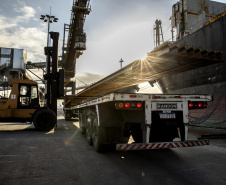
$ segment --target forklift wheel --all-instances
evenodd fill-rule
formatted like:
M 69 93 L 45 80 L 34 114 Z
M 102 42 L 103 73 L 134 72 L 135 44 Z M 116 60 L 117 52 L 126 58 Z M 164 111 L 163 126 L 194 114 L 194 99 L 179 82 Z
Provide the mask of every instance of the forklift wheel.
M 51 130 L 56 126 L 57 122 L 57 117 L 55 113 L 51 110 L 46 108 L 47 109 L 40 109 L 35 112 L 33 116 L 33 123 L 36 129 L 43 131 L 49 131 Z

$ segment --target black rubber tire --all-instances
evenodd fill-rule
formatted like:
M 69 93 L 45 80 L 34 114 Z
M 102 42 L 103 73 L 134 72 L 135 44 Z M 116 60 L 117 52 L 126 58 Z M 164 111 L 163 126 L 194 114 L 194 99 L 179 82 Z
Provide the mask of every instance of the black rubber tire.
M 93 122 L 96 116 L 96 114 L 91 111 L 90 111 L 86 118 L 86 133 L 87 143 L 88 141 L 89 145 L 93 145 L 93 140 L 92 136 L 93 130 Z
M 96 152 L 103 152 L 105 150 L 104 146 L 105 145 L 101 143 L 103 138 L 103 132 L 102 128 L 97 125 L 97 117 L 94 121 L 93 125 L 94 123 L 94 126 L 92 136 L 93 141 L 93 145 Z
M 45 109 L 40 109 L 35 112 L 33 116 L 33 123 L 36 129 L 42 131 L 49 131 L 53 129 L 55 127 L 57 123 L 57 117 L 55 113 L 51 110 L 47 108 Z
M 78 122 L 79 120 L 79 130 L 80 130 L 82 135 L 85 135 L 86 133 L 86 127 L 82 126 L 81 118 L 79 118 Z
M 84 135 L 86 134 L 86 129 L 87 128 L 83 127 L 81 129 L 81 134 Z
M 93 145 L 92 133 L 91 128 L 92 127 L 87 127 L 86 130 L 86 134 L 87 142 L 90 144 L 88 145 Z

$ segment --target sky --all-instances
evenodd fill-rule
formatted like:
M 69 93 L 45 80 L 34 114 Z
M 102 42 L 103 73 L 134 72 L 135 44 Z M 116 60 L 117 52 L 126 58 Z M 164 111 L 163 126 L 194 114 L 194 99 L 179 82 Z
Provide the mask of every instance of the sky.
M 120 60 L 122 57 L 124 66 L 138 59 L 145 57 L 147 52 L 154 50 L 153 27 L 156 19 L 160 19 L 162 22 L 164 41 L 171 39 L 170 24 L 170 18 L 172 11 L 172 6 L 179 0 L 90 0 L 92 10 L 86 18 L 84 29 L 87 35 L 87 48 L 77 61 L 76 68 L 76 77 L 78 85 L 89 84 L 94 82 L 120 69 Z M 62 45 L 64 24 L 69 24 L 70 22 L 73 0 L 0 0 L 0 47 L 25 49 L 27 52 L 27 60 L 33 62 L 45 62 L 44 48 L 47 42 L 47 23 L 40 20 L 40 15 L 51 14 L 58 18 L 59 21 L 50 25 L 50 31 L 60 32 L 59 49 L 59 55 L 62 55 Z M 226 3 L 226 0 L 219 0 L 218 2 Z M 36 74 L 42 74 L 41 71 L 37 71 Z

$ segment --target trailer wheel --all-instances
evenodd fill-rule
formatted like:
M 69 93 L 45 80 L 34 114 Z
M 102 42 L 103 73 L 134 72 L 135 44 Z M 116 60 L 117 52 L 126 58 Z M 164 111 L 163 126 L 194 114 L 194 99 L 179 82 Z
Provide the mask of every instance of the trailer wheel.
M 84 135 L 86 134 L 86 130 L 83 126 L 81 129 L 81 134 Z
M 81 132 L 82 135 L 85 135 L 86 133 L 86 127 L 82 126 L 82 119 L 83 118 L 79 117 L 79 128 Z
M 89 144 L 90 145 L 94 144 L 93 143 L 92 136 L 91 128 L 89 125 L 86 129 L 86 137 Z
M 103 152 L 104 150 L 104 146 L 101 142 L 103 137 L 103 133 L 101 127 L 100 128 L 97 124 L 97 117 L 94 121 L 93 125 L 94 125 L 92 136 L 93 140 L 93 145 L 96 152 Z
M 53 129 L 55 127 L 57 123 L 57 117 L 55 113 L 51 110 L 47 108 L 43 108 L 45 109 L 40 109 L 35 112 L 33 116 L 33 123 L 36 129 L 43 131 L 49 131 Z
M 91 111 L 90 111 L 86 118 L 86 134 L 87 140 L 89 144 L 89 145 L 93 145 L 93 140 L 92 136 L 93 128 L 93 123 L 95 119 L 96 116 L 95 113 L 94 113 Z

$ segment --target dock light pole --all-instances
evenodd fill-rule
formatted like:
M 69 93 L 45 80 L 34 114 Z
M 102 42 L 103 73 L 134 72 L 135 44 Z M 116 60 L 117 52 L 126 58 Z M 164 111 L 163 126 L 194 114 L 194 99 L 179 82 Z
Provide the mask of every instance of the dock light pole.
M 119 62 L 120 62 L 120 66 L 122 69 L 122 64 L 124 61 L 123 62 L 122 57 Z
M 48 26 L 47 39 L 47 48 L 49 45 L 49 37 L 50 23 L 57 22 L 58 20 L 59 19 L 54 16 L 48 15 L 41 15 L 40 19 L 44 21 L 44 22 L 48 22 Z

